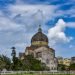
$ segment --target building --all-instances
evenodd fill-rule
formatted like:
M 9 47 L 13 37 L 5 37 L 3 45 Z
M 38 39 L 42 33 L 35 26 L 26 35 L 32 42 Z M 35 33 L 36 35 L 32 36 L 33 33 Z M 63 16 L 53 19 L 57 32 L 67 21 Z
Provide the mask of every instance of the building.
M 57 70 L 57 60 L 55 56 L 55 50 L 49 47 L 48 44 L 49 43 L 48 38 L 42 31 L 41 27 L 39 26 L 38 32 L 32 37 L 31 41 L 31 45 L 27 47 L 26 47 L 25 51 L 25 55 L 33 55 L 36 59 L 41 60 L 41 62 L 46 64 L 46 66 L 48 66 L 50 70 Z
M 63 57 L 59 57 L 61 56 L 57 57 L 58 63 L 59 64 L 63 64 Z
M 71 59 L 67 58 L 64 58 L 63 60 L 63 64 L 67 66 L 70 66 L 71 63 Z
M 72 60 L 68 58 L 64 58 L 59 56 L 58 58 L 57 56 L 58 64 L 62 64 L 66 66 L 70 66 L 71 61 Z
M 25 53 L 19 53 L 19 57 L 22 61 L 25 57 Z
M 71 64 L 75 63 L 75 57 L 71 57 Z

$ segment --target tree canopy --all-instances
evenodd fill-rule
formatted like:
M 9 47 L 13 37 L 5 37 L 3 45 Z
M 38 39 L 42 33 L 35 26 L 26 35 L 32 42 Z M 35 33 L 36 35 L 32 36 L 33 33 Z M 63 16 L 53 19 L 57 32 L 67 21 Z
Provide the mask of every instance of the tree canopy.
M 5 69 L 10 70 L 11 61 L 10 58 L 7 57 L 3 55 L 0 55 L 0 68 L 1 70 L 5 68 Z
M 70 65 L 70 70 L 75 70 L 75 63 L 74 63 Z

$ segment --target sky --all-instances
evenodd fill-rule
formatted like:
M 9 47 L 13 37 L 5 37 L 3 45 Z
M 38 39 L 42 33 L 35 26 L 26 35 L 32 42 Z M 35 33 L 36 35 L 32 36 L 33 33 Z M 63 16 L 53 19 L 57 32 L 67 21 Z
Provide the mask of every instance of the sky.
M 74 56 L 75 56 L 75 0 L 0 0 L 0 54 L 3 54 L 9 57 L 11 57 L 11 47 L 16 47 L 17 56 L 19 52 L 25 52 L 25 50 L 26 46 L 30 46 L 31 42 L 31 38 L 38 30 L 40 24 L 44 34 L 45 33 L 48 37 L 49 41 L 49 46 L 55 50 L 56 56 L 61 56 L 65 58 L 70 58 Z

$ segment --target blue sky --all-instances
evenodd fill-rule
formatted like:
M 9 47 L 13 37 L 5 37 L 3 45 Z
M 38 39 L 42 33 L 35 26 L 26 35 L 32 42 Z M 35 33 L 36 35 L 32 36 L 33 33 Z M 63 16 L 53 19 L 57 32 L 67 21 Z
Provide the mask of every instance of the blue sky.
M 55 49 L 56 55 L 56 56 L 69 57 L 75 56 L 75 4 L 75 0 L 44 0 L 0 0 L 0 54 L 5 54 L 3 55 L 11 56 L 11 47 L 14 46 L 16 47 L 17 55 L 19 52 L 23 52 L 25 51 L 25 47 L 30 45 L 31 39 L 32 36 L 37 32 L 39 24 L 41 24 L 43 31 L 48 37 L 49 39 L 49 46 Z

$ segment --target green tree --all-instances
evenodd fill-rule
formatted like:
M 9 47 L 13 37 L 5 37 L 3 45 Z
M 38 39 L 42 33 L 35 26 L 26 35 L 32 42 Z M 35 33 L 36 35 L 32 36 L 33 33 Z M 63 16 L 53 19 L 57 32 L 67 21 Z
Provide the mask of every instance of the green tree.
M 46 65 L 43 63 L 40 62 L 42 61 L 35 59 L 32 55 L 28 55 L 24 57 L 26 58 L 23 60 L 22 61 L 23 66 L 23 70 L 32 70 L 36 71 L 45 70 L 46 69 Z M 43 64 L 44 64 L 44 65 L 43 66 Z
M 11 66 L 11 62 L 10 58 L 7 57 L 3 55 L 0 55 L 0 69 L 4 69 L 4 68 L 8 70 L 10 70 Z
M 0 54 L 0 69 L 1 71 L 4 67 L 5 68 L 6 63 L 4 62 L 2 56 Z
M 12 66 L 12 70 L 22 70 L 22 61 L 17 57 L 16 56 L 16 50 L 15 49 L 17 48 L 13 47 L 11 48 L 12 50 L 12 54 L 11 52 L 12 58 L 12 60 L 13 62 L 11 66 Z
M 75 63 L 74 63 L 70 65 L 70 70 L 75 70 Z
M 58 70 L 62 71 L 65 70 L 65 65 L 61 64 L 58 64 Z
M 13 47 L 12 48 L 12 54 L 11 52 L 12 56 L 12 62 L 13 60 L 12 66 L 12 70 L 28 70 L 26 71 L 31 70 L 39 71 L 42 70 L 46 70 L 46 67 L 48 69 L 44 63 L 44 66 L 42 62 L 41 64 L 41 61 L 36 59 L 31 55 L 25 55 L 23 60 L 20 59 L 16 57 L 16 50 L 15 49 L 17 48 Z

